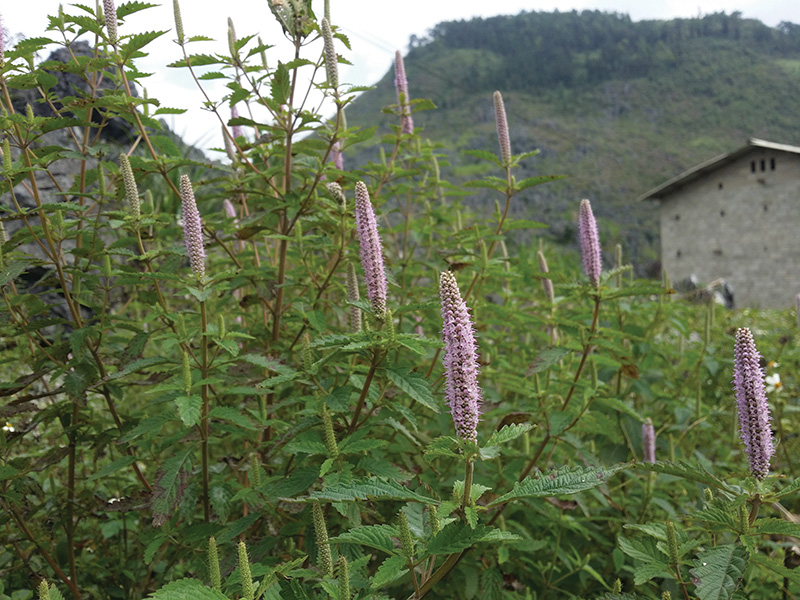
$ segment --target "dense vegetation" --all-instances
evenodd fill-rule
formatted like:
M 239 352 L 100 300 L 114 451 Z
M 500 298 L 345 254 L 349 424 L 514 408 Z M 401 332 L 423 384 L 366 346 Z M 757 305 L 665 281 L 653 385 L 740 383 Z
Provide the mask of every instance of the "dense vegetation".
M 620 242 L 633 254 L 638 274 L 657 273 L 658 235 L 655 205 L 635 202 L 645 192 L 693 165 L 742 146 L 750 136 L 790 144 L 797 143 L 800 120 L 800 26 L 785 22 L 776 28 L 733 14 L 716 13 L 696 19 L 632 22 L 627 16 L 591 11 L 576 13 L 529 13 L 439 24 L 423 40 L 414 40 L 406 62 L 413 94 L 433 100 L 439 109 L 419 116 L 424 136 L 439 142 L 453 167 L 453 180 L 462 182 L 487 172 L 485 167 L 462 151 L 493 146 L 494 128 L 490 96 L 495 89 L 502 90 L 514 122 L 511 133 L 515 146 L 541 149 L 539 158 L 522 163 L 522 174 L 561 173 L 570 177 L 553 185 L 535 189 L 520 198 L 516 215 L 546 220 L 552 239 L 573 243 L 574 197 L 591 197 L 598 215 L 610 230 L 611 242 Z M 373 91 L 361 96 L 347 115 L 357 124 L 389 123 L 379 110 L 393 98 L 391 73 Z M 478 204 L 490 199 L 486 194 L 476 199 Z M 374 155 L 365 151 L 362 160 Z
M 468 154 L 480 173 L 461 187 L 445 178 L 446 159 L 415 127 L 432 103 L 413 98 L 398 55 L 386 135 L 345 121 L 356 91 L 338 82 L 337 54 L 347 55 L 347 42 L 329 13 L 322 19 L 302 0 L 270 3 L 295 58 L 281 63 L 254 33 L 229 26 L 227 47 L 208 49 L 206 38 L 183 31 L 176 2 L 176 69 L 189 69 L 202 93 L 206 80 L 226 80 L 225 97 L 205 100 L 223 126 L 217 165 L 190 156 L 163 130 L 157 116 L 181 111 L 133 91 L 144 77 L 135 62 L 161 32 L 128 32 L 124 18 L 150 5 L 105 1 L 103 10 L 76 5 L 52 15 L 48 34 L 0 52 L 1 160 L 0 198 L 0 600 L 122 599 L 187 600 L 547 599 L 794 598 L 800 594 L 796 541 L 800 536 L 797 320 L 794 312 L 729 312 L 676 300 L 669 282 L 635 279 L 625 246 L 613 247 L 607 226 L 597 227 L 589 200 L 571 199 L 582 259 L 551 244 L 513 244 L 516 233 L 542 230 L 544 223 L 515 214 L 530 191 L 559 185 L 557 175 L 524 176 L 526 164 L 540 170 L 545 158 L 525 144 L 499 93 L 486 95 L 497 140 Z M 360 145 L 378 144 L 380 160 L 350 166 Z M 64 57 L 35 67 L 32 54 L 57 46 Z M 335 117 L 329 119 L 306 103 L 310 87 Z M 470 195 L 488 189 L 492 201 L 478 206 Z

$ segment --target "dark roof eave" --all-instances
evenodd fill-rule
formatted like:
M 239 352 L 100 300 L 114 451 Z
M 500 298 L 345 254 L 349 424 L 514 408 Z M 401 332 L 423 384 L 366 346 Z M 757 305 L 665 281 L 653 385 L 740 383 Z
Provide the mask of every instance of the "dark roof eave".
M 636 201 L 653 200 L 661 200 L 685 186 L 695 181 L 705 174 L 718 169 L 749 153 L 755 148 L 762 148 L 800 154 L 800 147 L 774 143 L 750 137 L 746 145 L 734 151 L 720 155 L 693 167 L 640 196 Z

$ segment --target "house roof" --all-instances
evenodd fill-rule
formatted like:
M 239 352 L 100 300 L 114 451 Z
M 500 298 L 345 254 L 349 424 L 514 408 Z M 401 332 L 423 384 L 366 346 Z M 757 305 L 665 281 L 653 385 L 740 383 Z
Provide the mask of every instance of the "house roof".
M 683 187 L 753 151 L 757 148 L 800 154 L 800 147 L 771 142 L 750 137 L 746 145 L 734 151 L 723 154 L 695 166 L 647 192 L 638 198 L 639 201 L 648 200 L 657 200 L 662 199 Z

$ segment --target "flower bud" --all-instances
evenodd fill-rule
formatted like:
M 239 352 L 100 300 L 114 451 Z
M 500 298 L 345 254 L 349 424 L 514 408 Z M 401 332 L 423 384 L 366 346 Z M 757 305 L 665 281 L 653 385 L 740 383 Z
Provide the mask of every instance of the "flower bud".
M 324 576 L 333 576 L 333 567 L 331 550 L 322 507 L 318 502 L 312 505 L 312 513 L 318 556 L 318 565 Z
M 117 19 L 115 6 L 113 0 L 103 0 L 104 9 L 103 9 L 106 27 L 108 34 L 109 42 L 115 46 L 118 40 L 117 25 Z
M 185 40 L 182 20 L 179 3 L 179 0 L 173 0 L 173 4 L 174 18 L 177 37 L 178 44 L 183 44 Z
M 499 91 L 495 91 L 493 96 L 496 121 L 496 126 L 500 149 L 500 154 L 501 160 L 504 166 L 510 166 L 511 162 L 511 153 L 509 132 L 507 118 L 502 96 Z
M 329 86 L 334 89 L 335 95 L 339 84 L 338 69 L 338 60 L 334 45 L 331 27 L 329 21 L 324 17 L 321 22 L 321 30 L 324 43 L 324 52 L 327 78 Z
M 241 597 L 242 600 L 254 600 L 255 592 L 246 546 L 244 542 L 240 541 L 238 545 L 238 564 L 241 587 L 242 592 Z
M 348 561 L 345 556 L 340 555 L 337 564 L 339 591 L 339 600 L 351 600 L 350 581 Z
M 219 559 L 217 546 L 215 538 L 213 536 L 209 538 L 208 549 L 208 559 L 209 577 L 211 581 L 211 586 L 213 590 L 221 591 L 221 576 Z
M 124 152 L 119 156 L 120 169 L 123 179 L 126 201 L 130 213 L 134 220 L 138 221 L 141 217 L 140 200 L 138 190 L 128 156 Z

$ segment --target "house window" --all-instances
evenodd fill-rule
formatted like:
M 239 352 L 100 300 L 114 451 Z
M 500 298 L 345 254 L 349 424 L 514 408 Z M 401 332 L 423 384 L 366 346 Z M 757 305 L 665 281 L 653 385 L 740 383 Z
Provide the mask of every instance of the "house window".
M 681 215 L 677 214 L 673 216 L 675 221 L 679 221 L 680 220 L 680 216 Z
M 681 254 L 681 250 L 678 250 L 676 253 L 676 258 L 680 258 L 682 253 Z
M 718 189 L 723 189 L 723 184 L 724 183 L 720 182 L 718 184 Z
M 753 159 L 753 161 L 751 161 L 751 172 L 754 173 L 756 172 L 756 163 Z
M 768 212 L 768 204 L 765 203 L 763 206 L 763 210 L 764 212 Z
M 770 158 L 770 170 L 774 171 L 775 169 L 776 162 L 774 157 L 772 158 Z
M 766 161 L 763 159 L 761 159 L 760 162 L 760 169 L 762 172 L 766 170 Z

